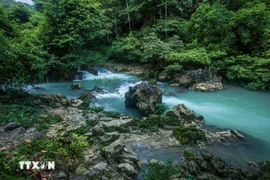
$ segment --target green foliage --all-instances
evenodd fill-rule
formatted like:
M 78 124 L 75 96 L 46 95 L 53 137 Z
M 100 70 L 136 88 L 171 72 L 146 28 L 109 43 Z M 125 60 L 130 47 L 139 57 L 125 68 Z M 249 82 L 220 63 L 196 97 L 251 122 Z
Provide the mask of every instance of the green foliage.
M 234 40 L 234 35 L 232 31 L 232 28 L 235 22 L 231 20 L 234 14 L 230 11 L 226 9 L 226 7 L 218 3 L 211 5 L 207 3 L 202 3 L 204 4 L 200 5 L 194 14 L 192 14 L 190 21 L 189 20 L 190 25 L 189 29 L 191 33 L 191 39 L 197 39 L 198 43 L 202 45 L 208 49 L 214 50 L 218 50 L 222 49 L 229 50 L 230 47 Z
M 200 130 L 193 126 L 188 126 L 190 127 L 178 127 L 173 130 L 173 136 L 177 138 L 181 143 L 182 144 L 195 145 L 199 142 L 197 141 L 206 141 L 206 138 L 204 133 Z
M 165 104 L 163 103 L 159 104 L 158 103 L 155 107 L 155 109 L 154 114 L 157 115 L 161 115 L 170 108 Z
M 15 20 L 20 23 L 25 23 L 29 21 L 30 16 L 30 12 L 29 8 L 27 8 L 24 4 L 20 3 L 19 4 L 13 5 L 11 7 L 9 14 L 10 17 L 8 18 L 11 20 Z
M 135 37 L 134 37 L 133 33 L 129 33 L 128 36 L 120 38 L 116 38 L 116 39 L 112 44 L 110 51 L 110 59 L 119 60 L 117 61 L 134 62 L 139 62 L 141 55 L 140 47 L 140 43 L 138 39 Z
M 165 69 L 165 71 L 170 73 L 171 72 L 180 72 L 183 68 L 183 66 L 178 63 L 176 63 L 168 65 Z
M 49 161 L 55 161 L 57 167 L 66 166 L 68 159 L 77 158 L 81 158 L 82 153 L 85 148 L 89 145 L 87 141 L 87 137 L 77 135 L 73 134 L 74 135 L 64 138 L 57 138 L 52 140 L 48 139 L 41 139 L 33 140 L 30 142 L 26 142 L 20 145 L 13 149 L 9 149 L 8 151 L 0 151 L 0 167 L 1 169 L 0 174 L 2 177 L 6 177 L 10 175 L 17 178 L 22 178 L 26 179 L 27 172 L 25 170 L 19 171 L 19 161 L 34 161 L 38 160 Z
M 226 72 L 226 74 L 227 78 L 231 80 L 231 81 L 244 86 L 252 90 L 259 90 L 257 89 L 269 90 L 270 88 L 269 81 L 270 83 L 270 59 L 267 59 L 255 57 L 251 57 L 247 55 L 243 55 L 241 56 L 231 57 L 226 59 L 225 61 L 218 61 L 216 65 L 216 66 L 220 68 L 219 70 L 222 71 Z
M 204 67 L 210 64 L 211 62 L 211 60 L 207 52 L 204 48 L 200 48 L 196 49 L 186 50 L 182 52 L 174 52 L 169 55 L 167 61 L 174 63 L 179 64 L 185 68 L 186 69 L 193 67 L 199 68 Z
M 269 36 L 267 33 L 270 27 L 269 28 L 270 20 L 270 16 L 269 7 L 267 10 L 267 5 L 264 3 L 252 3 L 248 5 L 248 6 L 237 11 L 234 17 L 235 24 L 234 29 L 236 33 L 236 37 L 237 39 L 236 44 L 238 49 L 244 53 L 251 53 L 256 55 L 260 55 L 263 52 L 268 50 L 268 47 L 265 47 L 264 41 L 269 41 Z
M 259 178 L 264 179 L 269 179 L 270 177 L 270 161 L 264 161 L 266 162 L 262 162 L 262 164 L 260 168 L 259 175 L 258 173 Z
M 118 120 L 121 116 L 121 113 L 113 111 L 104 111 L 103 113 L 107 114 L 106 115 L 106 116 L 114 118 L 118 118 Z
M 168 160 L 164 162 L 160 161 L 152 163 L 150 163 L 147 170 L 143 172 L 143 178 L 146 180 L 159 180 L 170 179 L 170 177 L 179 173 L 180 173 L 180 168 L 172 159 L 168 159 Z
M 1 125 L 4 125 L 10 122 L 17 122 L 21 123 L 24 128 L 28 128 L 33 126 L 33 124 L 37 126 L 39 130 L 44 130 L 48 129 L 51 124 L 57 123 L 61 121 L 61 119 L 60 118 L 50 114 L 42 114 L 41 110 L 40 109 L 29 106 L 19 105 L 13 104 L 9 105 L 1 104 L 0 102 L 0 116 L 1 122 L 0 120 Z

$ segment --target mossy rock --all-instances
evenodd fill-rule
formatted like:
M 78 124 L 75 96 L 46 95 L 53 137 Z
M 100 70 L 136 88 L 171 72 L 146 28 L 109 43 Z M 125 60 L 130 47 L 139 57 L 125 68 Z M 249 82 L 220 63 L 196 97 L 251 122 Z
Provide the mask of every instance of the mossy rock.
M 128 123 L 124 126 L 130 126 L 136 129 L 144 129 L 148 130 L 152 132 L 158 132 L 159 130 L 159 128 L 165 128 L 165 126 L 181 126 L 182 122 L 182 121 L 177 118 L 175 118 L 164 116 L 157 115 L 153 115 L 151 116 L 141 120 L 139 119 L 133 118 L 131 122 Z
M 188 126 L 190 127 L 183 127 L 181 128 L 179 127 L 173 130 L 173 136 L 177 138 L 181 143 L 181 144 L 194 145 L 198 143 L 198 141 L 206 141 L 206 138 L 204 132 L 200 130 L 193 126 Z
M 148 79 L 148 84 L 155 85 L 157 84 L 157 80 L 155 79 Z
M 185 159 L 185 161 L 189 161 L 197 159 L 196 158 L 196 153 L 193 152 L 189 150 L 184 150 L 183 155 Z

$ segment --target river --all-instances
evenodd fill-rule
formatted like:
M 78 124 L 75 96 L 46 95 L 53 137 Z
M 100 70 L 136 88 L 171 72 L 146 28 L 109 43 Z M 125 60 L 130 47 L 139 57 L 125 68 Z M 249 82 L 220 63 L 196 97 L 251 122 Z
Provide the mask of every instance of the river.
M 247 143 L 244 145 L 233 147 L 209 147 L 209 149 L 214 155 L 222 157 L 227 161 L 232 161 L 236 164 L 243 165 L 249 160 L 253 161 L 270 160 L 270 92 L 252 91 L 239 87 L 226 84 L 223 90 L 215 92 L 198 92 L 180 89 L 176 87 L 170 87 L 165 83 L 158 82 L 158 85 L 162 90 L 170 93 L 172 95 L 163 95 L 163 102 L 171 108 L 175 105 L 183 103 L 190 109 L 199 114 L 203 115 L 206 120 L 206 128 L 213 129 L 234 129 L 244 133 Z M 115 74 L 105 69 L 99 68 L 99 75 L 95 76 L 83 70 L 83 80 L 76 80 L 68 82 L 61 82 L 53 83 L 53 82 L 38 84 L 37 86 L 45 88 L 45 90 L 29 90 L 33 93 L 61 93 L 70 98 L 75 98 L 81 93 L 96 86 L 106 89 L 106 93 L 96 94 L 99 104 L 105 107 L 105 110 L 117 111 L 126 114 L 130 114 L 137 117 L 141 117 L 135 109 L 128 109 L 124 107 L 124 93 L 128 91 L 129 86 L 133 86 L 141 82 L 135 76 L 124 74 Z M 71 90 L 71 84 L 77 82 L 83 84 L 83 89 L 79 90 Z

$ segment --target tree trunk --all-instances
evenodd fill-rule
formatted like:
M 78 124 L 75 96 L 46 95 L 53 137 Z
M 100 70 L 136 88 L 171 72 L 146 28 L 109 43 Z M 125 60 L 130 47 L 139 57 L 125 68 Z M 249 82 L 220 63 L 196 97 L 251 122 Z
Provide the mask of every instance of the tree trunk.
M 132 30 L 131 27 L 130 17 L 129 10 L 128 0 L 126 0 L 126 5 L 128 18 L 129 28 L 130 32 Z

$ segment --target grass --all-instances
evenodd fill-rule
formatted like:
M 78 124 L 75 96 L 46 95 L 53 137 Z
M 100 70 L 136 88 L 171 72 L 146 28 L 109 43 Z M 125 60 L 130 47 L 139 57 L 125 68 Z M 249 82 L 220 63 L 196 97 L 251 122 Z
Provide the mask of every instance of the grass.
M 76 159 L 81 158 L 83 150 L 89 145 L 86 136 L 80 136 L 76 134 L 72 134 L 64 138 L 57 138 L 52 140 L 48 139 L 39 139 L 28 141 L 14 148 L 4 151 L 0 151 L 0 179 L 6 179 L 12 177 L 15 179 L 26 179 L 30 176 L 34 175 L 34 171 L 20 170 L 19 165 L 19 161 L 39 161 L 41 160 L 45 162 L 51 161 L 55 161 L 56 170 L 60 168 L 67 165 L 70 159 Z M 40 173 L 47 170 L 40 170 L 39 174 Z
M 23 105 L 11 104 L 1 104 L 0 102 L 0 125 L 4 125 L 10 122 L 17 122 L 21 123 L 24 128 L 26 128 L 26 129 L 35 125 L 38 127 L 38 130 L 45 130 L 49 128 L 50 124 L 61 122 L 61 118 L 47 113 L 43 113 L 41 109 L 35 107 Z

